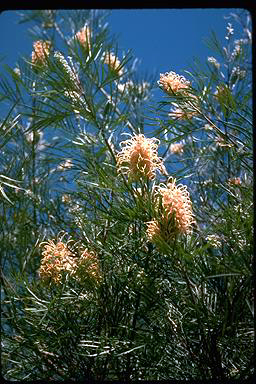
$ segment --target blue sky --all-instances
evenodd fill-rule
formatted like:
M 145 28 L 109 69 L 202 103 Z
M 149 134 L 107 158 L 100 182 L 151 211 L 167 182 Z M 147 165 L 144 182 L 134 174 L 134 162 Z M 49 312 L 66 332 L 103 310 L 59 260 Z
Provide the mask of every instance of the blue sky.
M 155 72 L 164 72 L 172 70 L 182 74 L 184 70 L 188 69 L 195 56 L 204 61 L 212 53 L 202 40 L 210 36 L 210 30 L 214 30 L 219 38 L 224 44 L 224 38 L 226 31 L 227 20 L 223 18 L 233 10 L 229 9 L 134 9 L 119 10 L 115 9 L 108 19 L 110 27 L 112 33 L 119 34 L 119 45 L 122 50 L 126 51 L 132 48 L 134 55 L 142 62 L 138 69 L 149 74 Z M 0 54 L 6 56 L 3 62 L 13 67 L 19 55 L 23 54 L 30 55 L 32 48 L 32 41 L 27 32 L 29 25 L 28 23 L 17 25 L 19 18 L 16 11 L 6 11 L 0 14 L 0 33 L 2 37 L 0 44 Z

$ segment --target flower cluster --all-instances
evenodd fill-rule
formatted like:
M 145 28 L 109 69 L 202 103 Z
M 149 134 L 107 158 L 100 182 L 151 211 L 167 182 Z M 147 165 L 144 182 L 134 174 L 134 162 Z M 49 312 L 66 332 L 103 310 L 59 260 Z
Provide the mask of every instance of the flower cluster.
M 45 243 L 40 243 L 44 245 L 44 249 L 42 253 L 43 257 L 39 271 L 39 274 L 42 279 L 46 279 L 48 278 L 52 279 L 56 283 L 61 283 L 62 273 L 67 272 L 74 275 L 77 265 L 76 261 L 72 252 L 68 247 L 68 243 L 66 244 L 60 239 L 56 244 L 53 239 Z
M 76 275 L 79 279 L 80 280 L 89 276 L 89 277 L 93 278 L 97 282 L 101 280 L 101 276 L 100 274 L 98 260 L 97 255 L 92 251 L 87 250 L 89 249 L 85 249 L 82 253 L 79 259 L 79 262 L 77 270 Z
M 58 165 L 57 170 L 64 171 L 62 170 L 66 170 L 72 168 L 73 164 L 72 165 L 72 161 L 71 159 L 67 159 L 67 160 L 63 162 Z
M 104 55 L 104 63 L 108 65 L 109 66 L 111 70 L 116 72 L 120 75 L 124 74 L 122 68 L 119 68 L 121 63 L 120 62 L 118 58 L 111 52 L 106 52 Z
M 192 108 L 190 107 L 192 106 L 186 106 L 186 102 L 184 105 L 185 108 L 182 109 L 178 107 L 176 107 L 173 109 L 171 111 L 168 115 L 173 119 L 177 119 L 178 120 L 183 119 L 187 119 L 188 120 L 197 115 L 198 115 L 198 111 Z
M 50 239 L 48 242 L 44 242 L 39 245 L 44 245 L 44 249 L 42 253 L 43 257 L 41 261 L 39 272 L 40 277 L 45 280 L 50 279 L 56 283 L 60 283 L 62 279 L 63 273 L 70 275 L 81 281 L 84 278 L 91 277 L 97 281 L 101 279 L 97 257 L 94 252 L 87 249 L 78 248 L 75 253 L 72 247 L 73 240 L 68 240 L 65 244 L 62 237 L 56 241 Z
M 238 178 L 230 178 L 228 179 L 228 183 L 232 185 L 241 185 L 241 181 L 240 177 L 236 177 Z
M 170 145 L 170 152 L 174 154 L 182 154 L 183 152 L 184 145 L 181 141 L 180 143 L 174 143 Z
M 174 93 L 188 89 L 190 85 L 189 81 L 185 79 L 185 77 L 179 75 L 172 71 L 171 72 L 167 72 L 164 74 L 160 74 L 160 80 L 158 81 L 158 85 L 166 92 L 171 95 Z
M 72 81 L 74 86 L 78 89 L 79 89 L 80 83 L 78 76 L 73 66 L 71 67 L 68 63 L 64 56 L 58 51 L 57 50 L 54 54 L 54 58 L 62 65 L 67 75 L 69 76 L 70 80 L 71 81 Z M 72 58 L 68 57 L 70 61 L 72 60 L 70 59 Z M 72 65 L 72 62 L 71 63 Z
M 206 238 L 206 239 L 213 248 L 220 248 L 221 246 L 221 240 L 220 242 L 221 238 L 217 235 L 213 234 L 214 235 L 208 235 Z
M 141 177 L 145 177 L 151 180 L 155 178 L 155 173 L 157 169 L 164 172 L 164 167 L 162 159 L 158 157 L 158 153 L 157 152 L 159 140 L 155 138 L 146 138 L 143 134 L 139 134 L 134 136 L 127 140 L 120 143 L 123 145 L 122 151 L 117 154 L 117 163 L 118 171 L 122 171 L 125 173 L 127 173 L 131 180 L 137 180 Z
M 48 41 L 43 41 L 39 40 L 33 43 L 34 52 L 33 50 L 32 54 L 32 63 L 35 64 L 39 64 L 41 65 L 46 63 L 46 59 L 48 55 L 49 57 L 51 45 L 52 44 Z
M 156 213 L 156 217 L 151 221 L 147 223 L 147 233 L 149 240 L 155 243 L 158 243 L 162 241 L 169 242 L 174 238 L 176 234 L 189 234 L 191 231 L 191 227 L 194 222 L 192 211 L 192 206 L 189 193 L 185 185 L 176 185 L 176 180 L 171 177 L 168 181 L 167 185 L 161 184 L 155 188 L 154 195 L 154 202 Z
M 91 32 L 89 26 L 86 25 L 79 31 L 75 34 L 75 38 L 79 41 L 81 45 L 87 47 L 90 51 L 91 49 Z
M 208 57 L 207 59 L 210 64 L 212 64 L 218 71 L 220 68 L 220 63 L 215 59 L 217 58 L 212 57 Z

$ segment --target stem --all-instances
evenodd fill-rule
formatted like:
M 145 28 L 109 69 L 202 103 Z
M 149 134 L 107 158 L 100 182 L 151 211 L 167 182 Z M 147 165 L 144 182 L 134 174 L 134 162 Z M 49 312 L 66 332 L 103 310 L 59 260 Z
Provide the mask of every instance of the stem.
M 34 199 L 33 208 L 33 220 L 34 228 L 35 230 L 37 226 L 36 207 L 35 197 L 36 193 L 36 144 L 36 134 L 35 125 L 33 124 L 35 115 L 36 100 L 34 96 L 32 98 L 32 147 L 32 190 Z M 33 86 L 33 92 L 35 92 L 36 84 L 34 81 Z

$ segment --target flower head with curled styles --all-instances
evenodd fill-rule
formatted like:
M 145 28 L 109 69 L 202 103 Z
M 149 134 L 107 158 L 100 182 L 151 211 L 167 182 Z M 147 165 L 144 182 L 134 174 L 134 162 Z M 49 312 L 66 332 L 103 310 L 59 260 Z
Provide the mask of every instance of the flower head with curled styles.
M 42 65 L 46 64 L 46 57 L 49 56 L 50 52 L 51 44 L 49 41 L 44 41 L 38 40 L 33 43 L 34 50 L 32 53 L 32 63 L 34 64 L 38 64 Z
M 184 143 L 180 142 L 178 143 L 172 143 L 170 146 L 170 152 L 173 154 L 182 154 L 184 151 Z
M 190 83 L 189 81 L 185 79 L 185 77 L 179 75 L 172 71 L 171 72 L 167 72 L 164 74 L 160 74 L 160 80 L 158 80 L 158 85 L 167 93 L 171 95 L 180 91 L 186 90 L 190 87 Z
M 121 68 L 119 68 L 121 63 L 120 62 L 118 58 L 111 52 L 105 52 L 103 56 L 104 62 L 104 63 L 108 65 L 111 70 L 116 72 L 120 75 L 124 74 L 123 73 L 123 69 Z
M 157 169 L 164 172 L 165 170 L 162 159 L 158 157 L 158 153 L 157 152 L 159 140 L 155 138 L 146 138 L 143 134 L 139 134 L 134 136 L 127 140 L 120 143 L 123 147 L 121 151 L 117 155 L 117 163 L 118 171 L 128 174 L 130 180 L 134 181 L 138 180 L 142 177 L 144 177 L 151 180 L 155 178 L 155 173 Z
M 44 249 L 42 253 L 43 257 L 41 261 L 41 265 L 39 271 L 39 276 L 43 279 L 52 279 L 56 284 L 61 282 L 63 272 L 66 272 L 72 275 L 75 273 L 77 266 L 76 258 L 71 249 L 69 248 L 69 244 L 72 240 L 67 241 L 66 243 L 62 241 L 65 235 L 65 234 L 58 238 L 56 242 L 53 240 L 49 240 L 48 242 L 44 242 L 39 245 L 44 245 Z
M 61 283 L 62 277 L 64 273 L 75 278 L 76 280 L 81 281 L 88 277 L 93 279 L 97 282 L 99 282 L 101 278 L 97 256 L 95 252 L 84 248 L 79 242 L 75 243 L 70 237 L 65 243 L 64 238 L 67 234 L 65 233 L 60 236 L 61 232 L 57 238 L 57 240 L 51 240 L 41 243 L 40 246 L 44 245 L 44 249 L 42 253 L 43 257 L 41 261 L 41 265 L 39 271 L 39 276 L 44 280 L 53 280 L 56 284 Z
M 82 46 L 87 47 L 90 51 L 91 47 L 91 33 L 90 29 L 88 25 L 85 25 L 82 29 L 75 34 L 75 38 L 79 41 Z
M 177 234 L 189 234 L 192 230 L 191 225 L 195 222 L 192 213 L 192 205 L 189 194 L 185 185 L 176 185 L 176 180 L 171 177 L 168 181 L 167 185 L 161 184 L 155 188 L 153 199 L 157 215 L 153 220 L 147 223 L 147 233 L 149 240 L 156 244 L 162 241 L 169 243 Z
M 76 275 L 80 281 L 84 278 L 88 277 L 92 278 L 97 282 L 101 281 L 101 276 L 99 267 L 98 258 L 95 252 L 93 251 L 89 251 L 88 249 L 84 249 L 78 261 Z

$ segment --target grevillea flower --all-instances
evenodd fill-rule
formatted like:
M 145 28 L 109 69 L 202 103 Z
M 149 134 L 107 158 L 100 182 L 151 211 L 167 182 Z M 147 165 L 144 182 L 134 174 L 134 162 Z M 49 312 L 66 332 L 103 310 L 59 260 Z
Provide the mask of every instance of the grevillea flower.
M 157 152 L 159 140 L 155 138 L 146 138 L 143 134 L 139 134 L 134 136 L 127 140 L 120 143 L 123 147 L 121 151 L 117 155 L 117 166 L 119 172 L 127 173 L 131 180 L 137 180 L 141 177 L 145 177 L 150 180 L 155 178 L 155 171 L 158 169 L 164 173 L 164 167 L 162 159 L 158 157 L 158 153 Z
M 169 94 L 172 94 L 185 89 L 186 90 L 188 89 L 190 85 L 189 81 L 185 79 L 185 77 L 179 75 L 172 71 L 171 72 L 167 72 L 164 74 L 160 74 L 160 80 L 158 81 L 158 85 L 166 92 Z
M 228 183 L 232 185 L 241 185 L 241 181 L 240 177 L 236 177 L 238 178 L 230 178 L 228 179 Z
M 40 245 L 44 245 L 44 249 L 42 253 L 43 257 L 41 261 L 41 265 L 39 270 L 39 274 L 42 279 L 46 279 L 48 278 L 52 279 L 55 283 L 59 283 L 61 280 L 63 272 L 67 272 L 71 274 L 74 274 L 77 267 L 76 259 L 75 259 L 74 255 L 68 246 L 68 242 L 64 243 L 62 240 L 64 236 L 63 236 L 55 242 L 54 240 L 50 240 L 46 242 L 41 243 Z
M 108 65 L 110 68 L 112 70 L 116 72 L 120 75 L 122 75 L 123 71 L 123 69 L 118 67 L 121 65 L 119 64 L 121 64 L 118 58 L 111 52 L 105 52 L 104 57 L 104 63 Z
M 81 30 L 76 33 L 75 37 L 80 43 L 82 45 L 86 47 L 88 47 L 89 51 L 91 48 L 91 32 L 89 26 L 85 25 Z
M 66 234 L 65 234 L 58 238 L 57 241 L 51 240 L 41 243 L 40 246 L 43 245 L 44 249 L 42 253 L 43 256 L 39 270 L 39 274 L 42 279 L 51 279 L 56 283 L 60 283 L 64 272 L 69 275 L 81 281 L 81 279 L 88 277 L 93 277 L 96 281 L 100 281 L 100 275 L 97 256 L 94 252 L 77 245 L 71 238 L 66 242 L 62 241 Z
M 77 270 L 76 275 L 80 280 L 87 276 L 91 277 L 97 281 L 97 282 L 101 280 L 101 277 L 99 267 L 98 259 L 96 253 L 93 251 L 89 251 L 88 249 L 84 249 L 86 250 L 83 250 L 77 264 Z
M 192 211 L 192 206 L 189 194 L 185 185 L 176 185 L 176 180 L 171 177 L 168 181 L 167 186 L 165 184 L 161 184 L 155 188 L 153 199 L 157 215 L 152 221 L 148 222 L 147 234 L 150 241 L 157 243 L 162 241 L 169 242 L 173 239 L 176 234 L 189 234 L 192 229 L 191 227 L 194 222 Z
M 52 44 L 48 41 L 43 41 L 39 40 L 33 43 L 34 50 L 32 53 L 32 63 L 35 64 L 45 64 L 46 62 L 46 57 L 49 56 L 51 45 Z
M 170 152 L 174 154 L 182 154 L 184 149 L 182 148 L 184 148 L 184 144 L 180 142 L 181 143 L 174 143 L 170 145 Z

